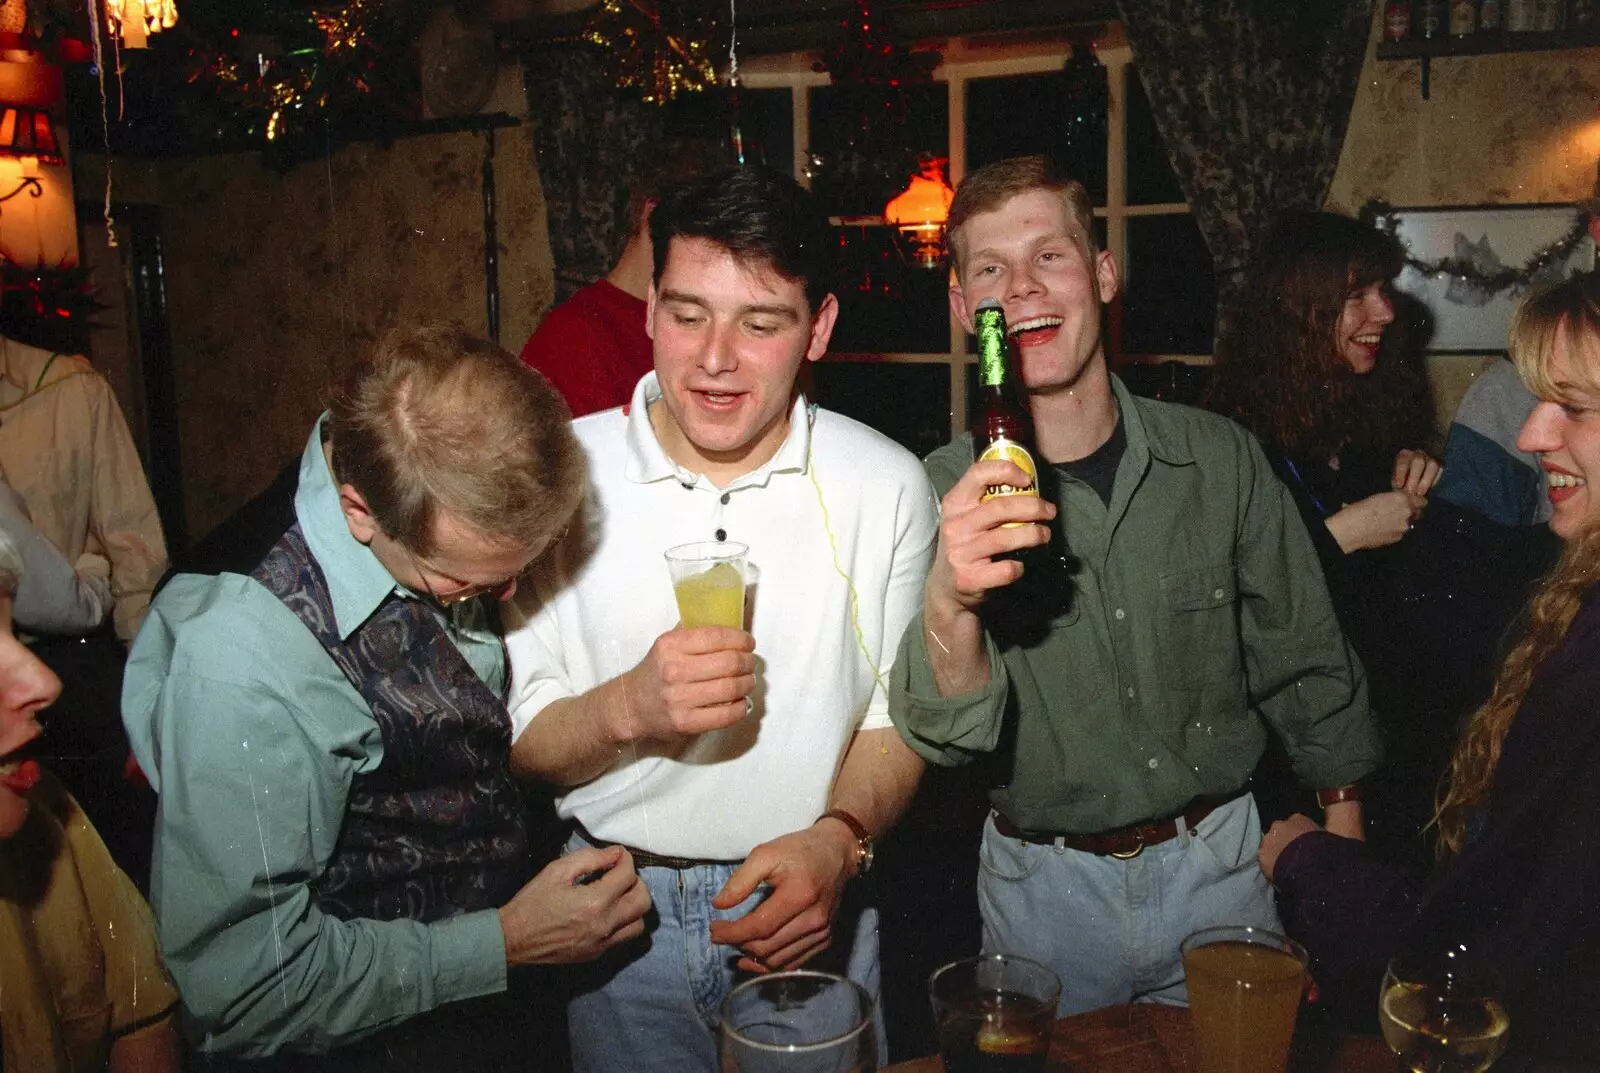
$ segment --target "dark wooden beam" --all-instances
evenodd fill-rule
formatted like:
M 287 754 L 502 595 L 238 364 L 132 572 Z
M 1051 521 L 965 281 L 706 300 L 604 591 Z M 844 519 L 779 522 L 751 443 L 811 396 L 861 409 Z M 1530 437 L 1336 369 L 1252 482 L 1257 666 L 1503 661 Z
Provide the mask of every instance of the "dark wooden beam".
M 1114 0 L 882 0 L 875 9 L 893 26 L 896 37 L 909 43 L 961 36 L 1004 34 L 1020 31 L 1049 31 L 1109 21 L 1117 17 Z M 855 14 L 855 3 L 830 0 L 742 0 L 739 4 L 739 46 L 744 55 L 827 49 L 842 42 L 844 22 Z M 577 34 L 588 12 L 577 12 L 497 24 L 497 38 L 503 48 L 513 52 Z

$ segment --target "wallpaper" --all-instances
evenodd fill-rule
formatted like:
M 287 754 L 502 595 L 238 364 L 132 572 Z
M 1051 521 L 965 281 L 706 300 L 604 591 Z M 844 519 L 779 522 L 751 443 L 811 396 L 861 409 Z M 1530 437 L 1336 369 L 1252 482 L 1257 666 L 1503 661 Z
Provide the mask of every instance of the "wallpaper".
M 285 462 L 298 455 L 329 388 L 378 334 L 399 323 L 454 319 L 486 334 L 481 167 L 486 139 L 480 133 L 401 138 L 390 147 L 360 143 L 278 174 L 262 165 L 258 153 L 161 162 L 116 162 L 111 185 L 118 200 L 154 202 L 162 206 L 169 322 L 176 371 L 186 514 L 191 537 L 200 537 L 268 483 Z M 498 130 L 495 155 L 502 343 L 516 353 L 552 299 L 550 256 L 529 127 Z M 103 162 L 84 156 L 78 169 L 79 198 L 104 185 Z

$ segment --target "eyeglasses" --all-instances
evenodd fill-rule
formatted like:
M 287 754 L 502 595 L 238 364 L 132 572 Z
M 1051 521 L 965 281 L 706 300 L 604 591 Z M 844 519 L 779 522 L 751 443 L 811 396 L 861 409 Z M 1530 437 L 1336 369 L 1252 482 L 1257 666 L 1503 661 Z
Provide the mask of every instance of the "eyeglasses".
M 436 603 L 444 607 L 453 607 L 485 594 L 493 594 L 496 601 L 508 597 L 519 579 L 531 568 L 537 556 L 512 575 L 496 581 L 484 583 L 468 583 L 443 595 L 435 590 L 428 579 L 428 572 L 447 577 L 443 572 L 433 567 L 402 544 L 402 548 L 430 598 Z

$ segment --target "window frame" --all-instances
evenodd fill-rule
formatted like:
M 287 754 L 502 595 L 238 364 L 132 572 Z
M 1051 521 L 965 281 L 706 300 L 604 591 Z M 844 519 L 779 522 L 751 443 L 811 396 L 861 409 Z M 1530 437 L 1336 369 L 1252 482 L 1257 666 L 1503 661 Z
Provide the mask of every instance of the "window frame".
M 1187 202 L 1133 205 L 1127 202 L 1127 79 L 1132 75 L 1133 57 L 1119 26 L 1111 24 L 1097 42 L 1096 54 L 1107 69 L 1109 95 L 1107 123 L 1107 185 L 1105 205 L 1095 208 L 1095 216 L 1105 220 L 1107 247 L 1117 263 L 1123 290 L 1134 279 L 1139 265 L 1129 263 L 1127 227 L 1129 218 L 1191 214 Z M 966 83 L 973 79 L 1049 73 L 1060 70 L 1071 54 L 1068 40 L 1062 38 L 1025 45 L 990 44 L 976 39 L 953 39 L 941 49 L 943 57 L 932 78 L 946 86 L 950 182 L 957 186 L 966 173 Z M 803 52 L 756 58 L 741 65 L 741 82 L 750 89 L 790 89 L 793 145 L 791 175 L 807 186 L 806 166 L 810 137 L 810 89 L 832 83 L 829 74 L 812 69 L 816 56 Z M 949 346 L 946 352 L 828 352 L 825 361 L 944 365 L 948 371 L 951 439 L 964 432 L 968 405 L 968 369 L 976 364 L 976 355 L 966 352 L 966 333 L 952 312 L 948 314 Z M 1117 356 L 1122 363 L 1157 363 L 1174 360 L 1195 364 L 1211 364 L 1210 354 L 1142 354 Z M 885 226 L 881 217 L 848 217 L 849 225 Z

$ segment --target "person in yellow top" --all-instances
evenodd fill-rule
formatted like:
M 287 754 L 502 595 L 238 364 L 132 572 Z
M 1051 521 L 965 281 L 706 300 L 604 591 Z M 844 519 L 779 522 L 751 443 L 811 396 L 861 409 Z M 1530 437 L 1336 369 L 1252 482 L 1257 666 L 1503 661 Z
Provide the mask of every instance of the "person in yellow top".
M 118 865 L 142 884 L 148 874 L 155 801 L 147 787 L 124 779 L 130 751 L 120 718 L 120 688 L 125 651 L 144 619 L 155 585 L 167 568 L 168 556 L 158 512 L 129 428 L 108 382 L 83 356 L 53 352 L 0 334 L 0 473 L 19 497 L 32 526 L 78 570 L 108 571 L 112 602 L 110 621 L 83 628 L 54 630 L 24 621 L 25 642 L 65 684 L 58 722 L 49 739 L 49 764 L 99 830 Z
M 13 635 L 10 616 L 22 568 L 22 556 L 9 536 L 0 533 L 0 1067 L 8 1073 L 59 1073 L 108 1070 L 112 1073 L 176 1073 L 181 1064 L 176 991 L 161 962 L 150 913 L 128 877 L 116 867 L 94 829 L 71 796 L 29 755 L 42 731 L 37 715 L 60 694 L 61 681 Z

